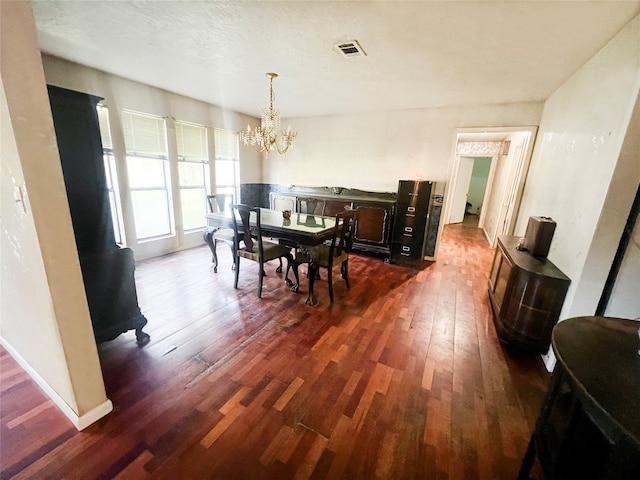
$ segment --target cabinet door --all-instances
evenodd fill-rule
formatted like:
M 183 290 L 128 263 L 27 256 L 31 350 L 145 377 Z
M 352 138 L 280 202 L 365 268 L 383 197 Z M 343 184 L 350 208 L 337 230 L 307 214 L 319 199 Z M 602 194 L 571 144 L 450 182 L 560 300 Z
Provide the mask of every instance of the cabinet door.
M 548 278 L 532 275 L 522 272 L 514 278 L 509 302 L 505 307 L 504 318 L 514 330 L 524 333 L 533 340 L 544 340 L 549 339 L 564 296 L 563 288 Z
M 492 293 L 495 293 L 495 288 L 498 274 L 502 260 L 503 256 L 500 248 L 496 248 L 495 251 L 492 265 L 489 278 L 489 286 Z
M 508 258 L 502 254 L 502 252 L 498 249 L 500 251 L 499 260 L 499 265 L 497 268 L 495 284 L 493 292 L 494 292 L 495 306 L 500 312 L 495 312 L 499 315 L 503 308 L 503 304 L 508 293 L 510 277 L 514 266 L 510 263 Z
M 379 206 L 354 203 L 354 207 L 357 211 L 357 220 L 354 232 L 354 240 L 361 242 L 368 242 L 382 245 L 386 244 L 389 236 L 390 214 L 386 208 Z

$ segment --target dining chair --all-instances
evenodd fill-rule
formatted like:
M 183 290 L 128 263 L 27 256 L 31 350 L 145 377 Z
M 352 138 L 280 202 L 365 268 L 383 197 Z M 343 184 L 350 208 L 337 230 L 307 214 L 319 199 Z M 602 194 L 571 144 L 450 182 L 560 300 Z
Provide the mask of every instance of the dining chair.
M 259 207 L 254 207 L 247 205 L 239 204 L 232 206 L 232 214 L 233 227 L 236 240 L 235 276 L 234 289 L 238 284 L 241 258 L 249 259 L 259 264 L 258 298 L 262 292 L 264 272 L 264 264 L 272 260 L 286 258 L 287 262 L 285 277 L 285 282 L 289 287 L 294 284 L 287 278 L 293 262 L 293 258 L 290 247 L 263 239 L 261 224 L 261 211 Z M 250 217 L 253 212 L 255 216 L 255 225 L 250 225 Z M 298 285 L 297 270 L 293 272 Z
M 229 245 L 231 250 L 233 259 L 232 270 L 236 268 L 236 255 L 235 253 L 236 247 L 234 231 L 232 228 L 218 227 L 211 234 L 211 242 L 206 242 L 209 244 L 212 254 L 212 261 L 215 273 L 217 273 L 218 262 L 217 251 L 217 240 L 221 240 Z M 206 195 L 208 208 L 210 213 L 227 211 L 233 203 L 233 194 L 221 194 Z
M 302 264 L 308 264 L 311 271 L 311 255 L 313 255 L 313 263 L 316 267 L 327 268 L 327 278 L 330 301 L 333 303 L 334 299 L 332 276 L 333 269 L 336 265 L 340 265 L 342 278 L 345 280 L 346 287 L 350 288 L 348 273 L 348 260 L 353 241 L 353 232 L 357 214 L 357 210 L 346 210 L 335 214 L 335 220 L 336 220 L 331 241 L 327 244 L 323 244 L 313 248 L 312 252 L 299 250 L 297 251 L 293 263 L 294 276 L 298 279 L 298 266 Z M 313 281 L 312 277 L 313 273 L 309 272 L 310 281 Z

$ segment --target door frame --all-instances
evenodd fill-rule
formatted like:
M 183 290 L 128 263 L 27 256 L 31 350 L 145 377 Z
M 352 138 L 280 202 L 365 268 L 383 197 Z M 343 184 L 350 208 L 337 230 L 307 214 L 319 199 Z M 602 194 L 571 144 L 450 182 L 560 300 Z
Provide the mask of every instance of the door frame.
M 514 218 L 517 217 L 535 141 L 539 126 L 521 126 L 515 127 L 457 128 L 453 141 L 449 180 L 445 189 L 444 225 L 450 223 L 451 211 L 457 178 L 459 170 L 460 157 L 479 156 L 492 157 L 485 193 L 485 201 L 490 198 L 494 186 L 496 165 L 499 155 L 502 151 L 491 154 L 480 152 L 473 154 L 466 153 L 458 154 L 458 143 L 463 142 L 477 143 L 490 142 L 502 142 L 511 135 L 520 132 L 529 133 L 529 139 L 523 150 L 522 162 L 507 191 L 512 192 L 513 206 L 510 210 L 509 218 L 505 222 L 507 230 L 499 234 L 512 234 L 515 224 Z M 478 227 L 483 228 L 486 209 L 483 208 L 480 215 Z M 495 239 L 488 238 L 489 242 L 493 245 Z

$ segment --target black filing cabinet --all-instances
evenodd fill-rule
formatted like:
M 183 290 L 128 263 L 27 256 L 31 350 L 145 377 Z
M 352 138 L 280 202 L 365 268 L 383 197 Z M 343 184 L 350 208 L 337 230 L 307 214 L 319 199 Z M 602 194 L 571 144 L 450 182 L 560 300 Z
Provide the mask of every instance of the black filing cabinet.
M 391 263 L 415 267 L 419 267 L 422 263 L 425 253 L 427 233 L 427 229 L 432 195 L 435 185 L 433 181 L 419 181 L 401 180 L 398 187 L 396 215 L 395 214 L 391 252 Z

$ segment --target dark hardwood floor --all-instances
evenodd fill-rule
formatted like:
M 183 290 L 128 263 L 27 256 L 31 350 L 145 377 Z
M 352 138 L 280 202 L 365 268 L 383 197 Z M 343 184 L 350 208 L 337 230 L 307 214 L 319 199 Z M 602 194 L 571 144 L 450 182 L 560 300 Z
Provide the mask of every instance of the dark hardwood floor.
M 4 350 L 0 351 L 1 383 L 1 478 L 57 479 L 140 478 L 177 479 L 377 479 L 515 479 L 547 386 L 548 377 L 538 356 L 517 351 L 497 341 L 487 297 L 487 277 L 493 253 L 472 221 L 445 227 L 437 261 L 418 271 L 388 264 L 377 258 L 355 253 L 350 257 L 350 291 L 336 273 L 334 305 L 329 304 L 325 272 L 315 288 L 321 303 L 316 309 L 305 305 L 307 281 L 296 295 L 288 290 L 270 263 L 261 299 L 257 299 L 257 265 L 242 262 L 239 289 L 234 291 L 229 249 L 220 243 L 218 274 L 213 272 L 207 246 L 139 263 L 136 272 L 140 307 L 147 318 L 151 343 L 139 349 L 132 331 L 98 347 L 108 396 L 114 404 L 114 412 L 79 433 Z

